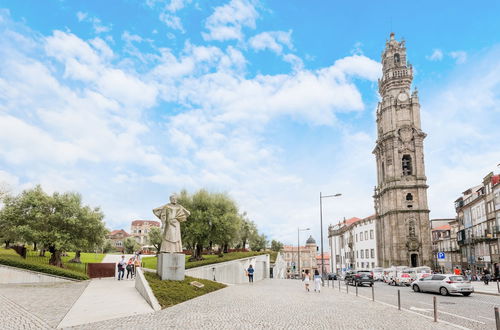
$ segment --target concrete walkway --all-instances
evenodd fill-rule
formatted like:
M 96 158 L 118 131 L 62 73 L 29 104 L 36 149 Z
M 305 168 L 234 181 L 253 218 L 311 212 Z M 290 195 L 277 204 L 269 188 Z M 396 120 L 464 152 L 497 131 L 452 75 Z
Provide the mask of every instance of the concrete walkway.
M 64 328 L 127 316 L 133 316 L 153 312 L 153 310 L 135 288 L 135 280 L 127 280 L 119 281 L 115 278 L 108 278 L 104 279 L 93 279 L 58 326 L 58 328 Z M 121 259 L 121 255 L 106 255 L 102 262 L 117 262 Z M 127 261 L 132 255 L 125 255 Z
M 496 295 L 500 296 L 499 286 L 498 288 L 497 283 L 498 282 L 489 282 L 488 286 L 483 283 L 485 282 L 473 281 L 471 282 L 474 288 L 475 293 L 486 294 L 492 295 Z

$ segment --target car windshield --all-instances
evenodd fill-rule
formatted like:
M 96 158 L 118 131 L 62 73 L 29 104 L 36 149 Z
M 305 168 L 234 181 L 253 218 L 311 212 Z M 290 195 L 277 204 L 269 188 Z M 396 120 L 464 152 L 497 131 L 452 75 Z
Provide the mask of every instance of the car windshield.
M 461 282 L 465 281 L 464 277 L 460 276 L 450 276 L 450 280 L 456 282 Z

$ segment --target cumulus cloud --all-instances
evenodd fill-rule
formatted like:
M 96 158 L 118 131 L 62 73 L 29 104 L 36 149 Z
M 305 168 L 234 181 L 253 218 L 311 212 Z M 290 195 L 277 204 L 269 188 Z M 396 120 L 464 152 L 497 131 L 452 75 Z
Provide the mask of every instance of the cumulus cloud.
M 431 61 L 440 61 L 442 60 L 444 55 L 442 51 L 443 50 L 438 49 L 434 49 L 432 54 L 430 56 L 426 56 L 427 59 Z
M 282 54 L 283 49 L 283 45 L 291 49 L 293 48 L 291 37 L 291 31 L 286 32 L 282 31 L 270 31 L 268 32 L 263 32 L 249 39 L 249 44 L 254 50 L 259 51 L 268 49 L 278 54 Z
M 450 52 L 450 56 L 456 61 L 456 64 L 462 64 L 466 62 L 467 58 L 467 53 L 464 51 L 452 51 L 454 52 Z
M 212 15 L 207 18 L 205 26 L 209 33 L 202 33 L 203 38 L 206 40 L 212 40 L 223 41 L 235 39 L 241 41 L 243 38 L 243 34 L 242 30 L 244 27 L 255 28 L 257 19 L 259 15 L 254 5 L 254 1 L 248 0 L 231 0 L 230 2 L 222 6 L 216 7 Z
M 111 25 L 104 25 L 100 19 L 96 17 L 92 16 L 85 12 L 77 12 L 77 18 L 79 22 L 84 22 L 91 23 L 95 33 L 100 34 L 100 33 L 109 32 L 111 29 Z

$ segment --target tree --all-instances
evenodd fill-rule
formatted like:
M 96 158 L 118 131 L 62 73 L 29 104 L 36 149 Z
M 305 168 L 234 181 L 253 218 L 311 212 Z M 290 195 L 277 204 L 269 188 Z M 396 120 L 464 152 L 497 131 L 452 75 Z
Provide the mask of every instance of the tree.
M 254 237 L 249 241 L 251 251 L 259 251 L 265 249 L 267 244 L 267 239 L 265 235 L 263 234 L 261 235 L 257 235 Z
M 162 240 L 162 236 L 161 229 L 158 227 L 151 227 L 149 232 L 148 234 L 148 238 L 149 244 L 150 244 L 156 248 L 157 254 L 161 251 L 160 250 Z
M 0 213 L 0 229 L 5 229 L 8 239 L 26 243 L 36 243 L 51 252 L 50 264 L 62 267 L 61 252 L 74 250 L 78 251 L 95 249 L 103 243 L 106 231 L 103 221 L 104 214 L 97 208 L 91 208 L 87 206 L 83 206 L 81 196 L 77 193 L 72 192 L 66 193 L 55 193 L 51 195 L 46 194 L 39 185 L 32 189 L 26 190 L 17 196 L 4 198 L 4 207 Z
M 241 248 L 246 248 L 246 246 L 249 240 L 253 239 L 257 234 L 258 236 L 258 231 L 256 226 L 254 222 L 247 218 L 247 215 L 248 214 L 244 213 L 240 215 L 241 220 L 240 223 L 240 227 L 238 231 L 239 237 L 239 241 L 241 245 Z
M 103 244 L 102 249 L 103 253 L 107 253 L 113 250 L 114 248 L 113 242 L 109 239 L 106 239 L 104 243 Z
M 124 244 L 125 253 L 131 254 L 140 249 L 141 247 L 134 238 L 130 237 L 128 237 L 124 240 L 123 244 Z
M 280 242 L 275 240 L 272 240 L 271 243 L 271 250 L 276 252 L 280 252 L 283 248 L 283 243 Z

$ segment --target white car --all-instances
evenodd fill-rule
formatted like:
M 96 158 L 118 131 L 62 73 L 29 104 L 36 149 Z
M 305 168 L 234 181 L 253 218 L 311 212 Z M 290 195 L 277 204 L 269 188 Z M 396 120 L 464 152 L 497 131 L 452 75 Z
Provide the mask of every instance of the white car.
M 434 292 L 439 293 L 444 296 L 454 293 L 463 294 L 461 295 L 468 296 L 475 291 L 470 281 L 466 280 L 463 276 L 452 274 L 434 274 L 434 275 L 421 278 L 415 281 L 411 284 L 412 288 L 415 292 Z

